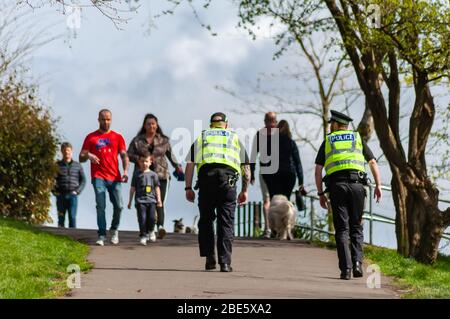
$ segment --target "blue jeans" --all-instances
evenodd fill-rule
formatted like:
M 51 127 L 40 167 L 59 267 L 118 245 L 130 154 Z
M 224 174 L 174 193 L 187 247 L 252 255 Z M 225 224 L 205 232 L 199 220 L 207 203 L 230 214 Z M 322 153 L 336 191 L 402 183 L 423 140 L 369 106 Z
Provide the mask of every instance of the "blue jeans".
M 92 181 L 95 193 L 96 203 L 97 216 L 98 234 L 100 236 L 106 236 L 106 216 L 105 212 L 106 204 L 106 192 L 108 192 L 110 200 L 113 206 L 113 217 L 110 230 L 117 230 L 119 226 L 121 214 L 123 207 L 122 199 L 121 194 L 121 183 L 117 182 L 109 181 L 97 178 L 94 178 Z
M 56 202 L 58 214 L 58 227 L 65 227 L 65 218 L 66 212 L 68 212 L 69 226 L 71 228 L 75 228 L 76 226 L 77 201 L 77 195 L 72 194 L 68 193 L 66 194 L 62 194 L 57 196 L 57 200 Z

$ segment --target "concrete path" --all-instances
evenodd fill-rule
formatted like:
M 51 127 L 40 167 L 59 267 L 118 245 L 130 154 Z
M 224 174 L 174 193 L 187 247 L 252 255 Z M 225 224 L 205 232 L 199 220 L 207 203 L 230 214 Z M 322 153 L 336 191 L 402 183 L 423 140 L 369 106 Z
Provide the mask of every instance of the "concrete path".
M 249 239 L 235 239 L 233 249 L 233 273 L 222 273 L 217 270 L 210 272 L 204 271 L 204 258 L 199 258 L 197 236 L 190 234 L 168 234 L 164 239 L 145 247 L 138 244 L 138 234 L 134 232 L 120 232 L 120 243 L 117 247 L 109 243 L 103 247 L 95 246 L 96 232 L 92 230 L 72 230 L 52 228 L 43 228 L 48 231 L 56 234 L 67 235 L 90 245 L 91 251 L 88 259 L 95 265 L 93 270 L 81 277 L 81 288 L 72 290 L 68 297 L 77 298 L 257 298 L 399 298 L 389 285 L 389 279 L 382 276 L 380 289 L 368 289 L 366 283 L 366 276 L 348 281 L 339 280 L 336 251 L 314 247 L 303 241 L 288 241 Z

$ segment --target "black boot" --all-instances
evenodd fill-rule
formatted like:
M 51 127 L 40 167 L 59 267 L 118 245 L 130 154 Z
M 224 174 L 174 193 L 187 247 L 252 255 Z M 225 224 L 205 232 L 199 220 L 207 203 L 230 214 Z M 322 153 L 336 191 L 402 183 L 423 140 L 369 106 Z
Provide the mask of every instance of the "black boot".
M 362 277 L 363 277 L 363 270 L 362 263 L 358 261 L 354 263 L 353 272 L 353 277 L 357 278 Z
M 212 270 L 216 269 L 216 260 L 214 255 L 212 255 L 207 257 L 206 256 L 205 270 Z
M 351 278 L 351 269 L 348 269 L 344 271 L 341 271 L 340 278 L 341 279 L 346 280 L 350 280 Z
M 233 270 L 230 264 L 220 264 L 220 271 L 223 272 L 232 272 Z

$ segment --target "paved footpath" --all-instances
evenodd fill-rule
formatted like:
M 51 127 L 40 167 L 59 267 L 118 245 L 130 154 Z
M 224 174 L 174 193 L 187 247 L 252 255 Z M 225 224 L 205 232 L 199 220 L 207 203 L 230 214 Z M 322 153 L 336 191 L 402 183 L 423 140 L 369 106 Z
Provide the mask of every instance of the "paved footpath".
M 334 250 L 314 247 L 303 241 L 285 241 L 235 238 L 233 249 L 233 273 L 222 273 L 218 270 L 210 272 L 203 271 L 205 259 L 199 257 L 197 236 L 192 234 L 177 234 L 169 233 L 164 239 L 146 246 L 139 246 L 137 232 L 120 232 L 120 243 L 117 247 L 109 243 L 103 247 L 95 246 L 96 230 L 72 230 L 52 228 L 43 228 L 53 233 L 67 235 L 90 245 L 91 249 L 88 259 L 95 267 L 89 272 L 81 275 L 81 289 L 75 289 L 66 297 L 73 298 L 221 298 L 225 299 L 240 298 L 399 298 L 398 294 L 389 285 L 390 279 L 382 276 L 380 289 L 368 289 L 366 283 L 366 276 L 348 281 L 338 279 L 337 256 Z

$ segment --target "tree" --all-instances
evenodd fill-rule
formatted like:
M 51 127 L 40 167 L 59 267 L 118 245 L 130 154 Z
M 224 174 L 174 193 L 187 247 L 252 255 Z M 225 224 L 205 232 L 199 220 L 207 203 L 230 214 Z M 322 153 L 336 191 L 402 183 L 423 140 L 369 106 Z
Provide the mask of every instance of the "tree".
M 439 189 L 429 178 L 425 157 L 428 140 L 434 120 L 435 112 L 434 100 L 430 88 L 432 82 L 449 77 L 448 40 L 450 36 L 448 25 L 449 5 L 444 1 L 427 2 L 423 1 L 333 1 L 269 1 L 247 0 L 239 2 L 240 14 L 242 23 L 256 24 L 256 18 L 265 14 L 267 8 L 281 10 L 288 30 L 293 30 L 302 36 L 310 34 L 314 30 L 338 30 L 342 44 L 351 61 L 360 87 L 366 98 L 366 103 L 372 114 L 380 145 L 388 161 L 392 174 L 391 183 L 396 211 L 396 229 L 398 252 L 403 255 L 412 257 L 424 263 L 432 263 L 437 257 L 439 243 L 443 232 L 450 224 L 450 207 L 443 211 L 438 208 Z M 406 153 L 400 137 L 400 96 L 401 86 L 400 75 L 412 77 L 415 99 L 409 123 L 408 152 Z M 375 3 L 380 14 L 380 27 L 372 28 L 369 20 L 374 14 L 366 8 Z M 329 20 L 330 16 L 323 13 L 326 8 L 333 21 Z M 388 94 L 387 98 L 382 89 L 387 89 Z
M 41 223 L 49 221 L 50 191 L 53 185 L 57 167 L 54 161 L 58 139 L 55 130 L 55 122 L 51 117 L 47 108 L 43 107 L 37 96 L 37 86 L 32 84 L 25 80 L 27 73 L 25 62 L 30 53 L 37 48 L 54 39 L 44 34 L 45 26 L 35 29 L 35 21 L 30 15 L 30 11 L 20 11 L 12 4 L 0 4 L 1 17 L 0 24 L 0 172 L 0 216 L 4 216 L 34 223 Z

